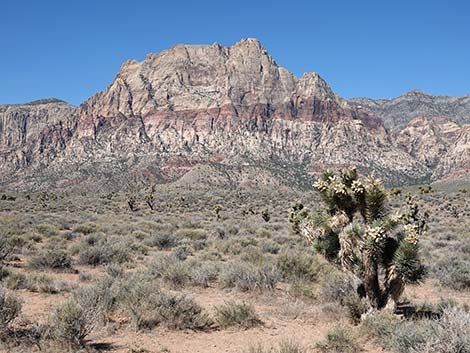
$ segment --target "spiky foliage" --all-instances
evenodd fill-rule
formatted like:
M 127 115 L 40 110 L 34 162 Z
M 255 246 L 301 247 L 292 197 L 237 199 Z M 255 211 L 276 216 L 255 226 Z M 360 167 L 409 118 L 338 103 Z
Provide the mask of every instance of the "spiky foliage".
M 369 178 L 361 179 L 355 169 L 349 169 L 336 174 L 328 170 L 314 183 L 314 187 L 320 194 L 325 206 L 323 211 L 311 214 L 298 204 L 291 209 L 289 219 L 293 224 L 294 231 L 301 233 L 326 259 L 352 274 L 360 282 L 358 292 L 363 292 L 373 307 L 380 309 L 384 307 L 391 297 L 396 303 L 402 293 L 406 283 L 418 283 L 424 278 L 426 271 L 420 260 L 418 240 L 426 228 L 427 214 L 421 214 L 418 206 L 411 197 L 407 197 L 408 208 L 405 213 L 390 215 L 387 206 L 388 194 L 379 179 Z

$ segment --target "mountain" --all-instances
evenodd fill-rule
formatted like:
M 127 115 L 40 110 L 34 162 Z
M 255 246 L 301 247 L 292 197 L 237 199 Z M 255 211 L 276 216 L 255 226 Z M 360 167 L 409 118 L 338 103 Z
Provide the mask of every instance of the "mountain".
M 461 135 L 468 117 L 459 113 L 466 110 L 456 107 L 440 119 L 413 120 L 415 113 L 412 102 L 387 106 L 386 102 L 363 99 L 346 100 L 338 96 L 317 73 L 306 73 L 300 79 L 277 64 L 257 39 L 246 39 L 228 47 L 218 45 L 177 45 L 163 52 L 148 55 L 143 62 L 129 61 L 124 63 L 111 84 L 103 91 L 92 96 L 77 108 L 56 100 L 49 100 L 20 105 L 0 106 L 0 153 L 2 160 L 0 171 L 0 187 L 21 189 L 62 188 L 116 189 L 131 188 L 155 180 L 159 182 L 175 182 L 181 185 L 237 185 L 289 187 L 309 185 L 313 176 L 325 168 L 355 165 L 363 172 L 372 172 L 394 184 L 423 182 L 434 175 L 439 177 L 460 170 L 465 160 L 455 166 L 450 155 L 458 152 L 467 141 Z M 425 116 L 432 108 L 419 108 L 419 117 Z M 410 109 L 403 115 L 397 113 L 407 105 Z M 433 150 L 432 156 L 425 153 L 430 145 Z
M 432 170 L 431 180 L 436 180 L 441 178 L 466 175 L 470 174 L 470 95 L 458 97 L 442 96 L 435 96 L 419 91 L 410 91 L 399 97 L 392 99 L 383 99 L 355 98 L 347 101 L 358 110 L 366 111 L 380 118 L 390 133 L 396 146 L 406 151 L 413 157 L 428 167 Z
M 392 99 L 352 98 L 348 102 L 359 109 L 366 109 L 374 113 L 375 115 L 380 117 L 383 122 L 385 127 L 391 130 L 399 129 L 409 123 L 412 119 L 420 117 L 426 117 L 430 118 L 439 117 L 446 117 L 450 120 L 458 124 L 466 124 L 470 123 L 470 95 L 458 97 L 444 96 L 434 96 L 418 90 L 410 91 L 399 97 Z

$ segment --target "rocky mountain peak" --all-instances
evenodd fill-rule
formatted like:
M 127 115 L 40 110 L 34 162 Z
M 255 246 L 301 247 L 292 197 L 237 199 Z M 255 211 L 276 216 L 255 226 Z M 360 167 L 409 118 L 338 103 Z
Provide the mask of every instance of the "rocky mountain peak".
M 462 159 L 456 166 L 449 157 L 442 166 L 443 155 L 457 154 L 468 141 L 468 132 L 462 133 L 460 121 L 470 115 L 470 97 L 437 97 L 414 91 L 392 100 L 344 99 L 338 96 L 318 73 L 306 73 L 299 78 L 277 64 L 258 40 L 248 37 L 231 46 L 179 44 L 158 53 L 148 54 L 144 61 L 128 60 L 122 65 L 114 80 L 107 88 L 91 97 L 77 108 L 52 100 L 21 106 L 0 106 L 0 183 L 21 186 L 19 175 L 40 175 L 52 186 L 88 184 L 95 188 L 142 182 L 150 174 L 161 182 L 173 181 L 187 174 L 186 180 L 226 179 L 226 171 L 243 177 L 246 185 L 256 184 L 257 180 L 274 180 L 277 175 L 291 185 L 295 175 L 314 175 L 324 168 L 355 165 L 363 172 L 374 172 L 392 183 L 426 181 L 430 176 L 456 172 L 468 160 Z M 206 179 L 205 174 L 215 172 L 218 176 Z M 236 177 L 229 177 L 231 185 Z

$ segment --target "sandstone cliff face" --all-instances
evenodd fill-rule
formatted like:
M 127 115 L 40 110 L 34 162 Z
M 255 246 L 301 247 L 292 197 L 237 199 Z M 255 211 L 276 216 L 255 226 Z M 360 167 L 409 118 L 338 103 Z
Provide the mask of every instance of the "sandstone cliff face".
M 22 105 L 0 105 L 0 175 L 4 176 L 28 167 L 36 163 L 46 165 L 65 149 L 74 129 L 74 123 L 75 107 L 62 101 L 54 99 L 46 99 Z
M 447 178 L 467 176 L 466 177 L 468 181 L 470 174 L 470 124 L 465 124 L 460 130 L 453 142 L 448 146 L 448 153 L 443 155 L 433 174 L 433 178 L 437 179 L 445 177 Z
M 3 184 L 19 188 L 28 187 L 24 181 L 28 176 L 39 175 L 43 184 L 32 187 L 65 187 L 83 185 L 93 188 L 113 188 L 143 182 L 150 175 L 160 182 L 173 181 L 186 175 L 180 183 L 196 180 L 207 181 L 214 178 L 202 177 L 210 173 L 232 185 L 239 175 L 243 185 L 263 183 L 277 185 L 273 180 L 277 178 L 292 186 L 294 178 L 308 184 L 309 180 L 298 176 L 316 174 L 326 167 L 357 165 L 360 170 L 383 177 L 392 183 L 417 182 L 430 177 L 443 155 L 458 148 L 454 146 L 460 135 L 460 126 L 455 118 L 411 121 L 409 114 L 403 120 L 403 126 L 390 133 L 382 121 L 391 122 L 389 115 L 383 113 L 382 102 L 361 105 L 358 100 L 347 101 L 337 96 L 317 73 L 306 73 L 300 79 L 278 65 L 257 40 L 247 39 L 228 47 L 213 45 L 179 45 L 157 54 L 150 54 L 143 62 L 131 61 L 125 62 L 109 87 L 90 98 L 76 109 L 61 102 L 53 102 L 16 107 L 17 112 L 10 106 L 0 107 L 0 138 L 2 165 L 0 176 Z M 442 166 L 440 174 L 450 170 L 451 166 Z

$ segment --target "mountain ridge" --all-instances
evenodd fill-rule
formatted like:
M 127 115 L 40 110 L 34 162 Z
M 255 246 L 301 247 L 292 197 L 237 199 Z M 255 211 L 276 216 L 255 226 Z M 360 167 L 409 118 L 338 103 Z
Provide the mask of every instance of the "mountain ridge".
M 291 169 L 294 176 L 303 173 L 311 178 L 323 168 L 356 165 L 362 172 L 373 172 L 393 184 L 421 182 L 465 170 L 468 161 L 464 158 L 455 163 L 445 155 L 466 146 L 467 107 L 455 108 L 439 99 L 418 100 L 418 111 L 435 119 L 434 112 L 447 112 L 453 116 L 440 117 L 445 123 L 430 119 L 412 123 L 416 110 L 399 113 L 412 105 L 408 98 L 388 105 L 382 101 L 359 99 L 348 100 L 338 96 L 318 73 L 306 73 L 299 78 L 277 64 L 260 42 L 251 37 L 226 48 L 217 43 L 210 45 L 176 45 L 160 53 L 148 54 L 143 61 L 128 60 L 124 62 L 111 84 L 76 107 L 63 102 L 45 100 L 31 106 L 0 106 L 0 186 L 21 189 L 81 185 L 92 188 L 110 188 L 99 178 L 107 178 L 120 185 L 147 183 L 149 174 L 159 182 L 177 181 L 197 165 L 217 173 L 214 163 L 227 168 L 234 175 L 243 175 L 245 182 L 250 174 L 254 180 L 273 180 L 273 175 L 283 175 Z M 432 138 L 441 143 L 430 158 L 423 158 Z M 457 129 L 450 134 L 437 126 L 449 123 Z M 200 171 L 185 179 L 192 180 L 205 173 Z M 257 178 L 253 173 L 260 174 L 262 169 L 266 171 L 266 177 Z M 392 118 L 397 114 L 401 114 L 397 124 Z M 246 168 L 249 172 L 236 171 L 237 167 Z M 446 161 L 444 166 L 438 167 L 441 159 Z M 226 179 L 233 183 L 233 176 Z M 438 108 L 429 108 L 434 103 Z

